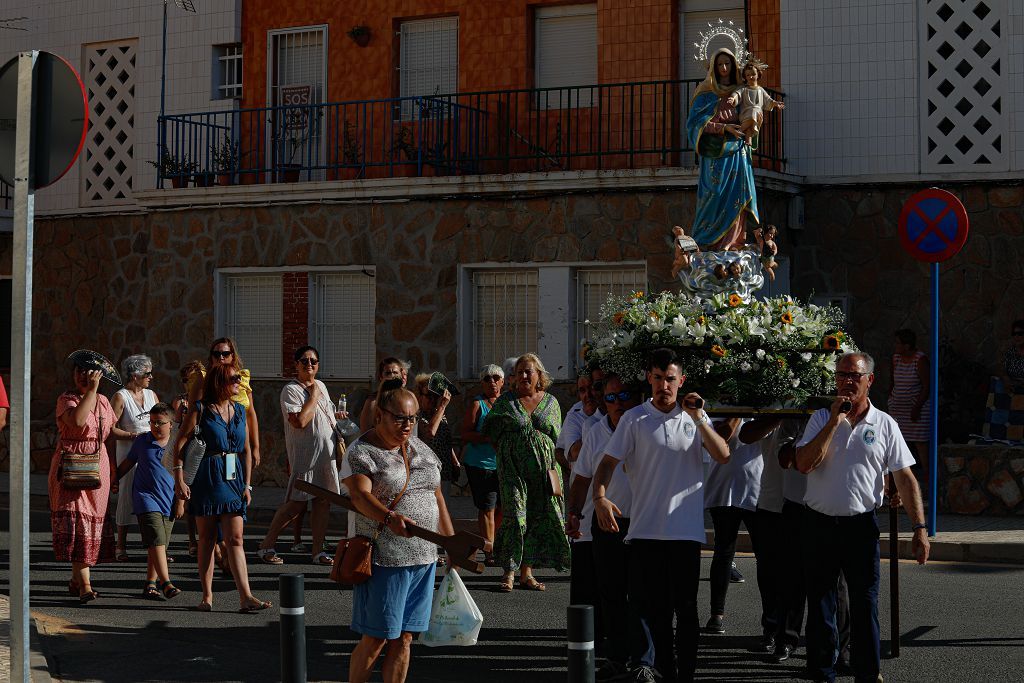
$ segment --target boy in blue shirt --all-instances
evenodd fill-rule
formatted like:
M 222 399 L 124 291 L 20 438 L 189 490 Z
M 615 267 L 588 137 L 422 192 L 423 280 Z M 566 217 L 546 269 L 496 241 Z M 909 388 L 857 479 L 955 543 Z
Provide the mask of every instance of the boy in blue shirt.
M 174 502 L 174 480 L 162 463 L 164 453 L 169 441 L 174 410 L 163 402 L 155 404 L 149 413 L 151 431 L 136 437 L 128 454 L 117 470 L 117 479 L 123 477 L 133 466 L 137 466 L 132 492 L 133 513 L 137 516 L 143 541 L 148 553 L 147 581 L 142 596 L 148 599 L 173 598 L 182 592 L 169 581 L 166 547 L 170 539 L 173 522 L 171 515 Z

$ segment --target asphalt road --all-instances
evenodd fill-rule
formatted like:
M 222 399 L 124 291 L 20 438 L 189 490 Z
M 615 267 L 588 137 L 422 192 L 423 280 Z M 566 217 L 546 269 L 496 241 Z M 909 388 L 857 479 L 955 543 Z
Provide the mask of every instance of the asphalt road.
M 188 609 L 199 600 L 194 564 L 186 557 L 180 536 L 171 548 L 178 561 L 172 565 L 172 576 L 185 593 L 170 602 L 149 602 L 140 597 L 144 576 L 144 552 L 135 546 L 130 564 L 102 565 L 94 570 L 94 585 L 103 597 L 83 608 L 65 592 L 68 568 L 53 561 L 47 532 L 32 533 L 32 608 L 56 679 L 78 681 L 279 681 L 279 630 L 276 609 L 253 615 L 236 614 L 237 598 L 230 580 L 216 580 L 215 613 L 199 614 Z M 900 659 L 883 658 L 882 668 L 887 681 L 1018 681 L 1024 665 L 1024 600 L 1021 596 L 1024 567 L 938 563 L 923 567 L 901 562 L 903 647 Z M 537 572 L 549 587 L 546 593 L 516 591 L 508 596 L 491 592 L 500 572 L 491 568 L 484 577 L 462 574 L 486 619 L 479 644 L 468 648 L 429 648 L 415 644 L 409 681 L 420 682 L 528 683 L 566 680 L 564 615 L 568 599 L 568 576 Z M 348 629 L 351 595 L 328 580 L 326 569 L 302 563 L 307 558 L 283 554 L 290 563 L 280 567 L 251 563 L 251 581 L 257 595 L 277 602 L 278 574 L 297 571 L 306 573 L 306 611 L 309 681 L 347 681 L 347 657 L 357 637 Z M 802 647 L 786 665 L 768 664 L 750 650 L 757 642 L 759 605 L 752 558 L 740 557 L 737 563 L 749 581 L 730 587 L 726 636 L 702 636 L 698 678 L 707 681 L 797 681 L 805 663 Z M 708 618 L 708 581 L 700 582 L 701 620 Z M 889 635 L 888 601 L 880 607 L 883 635 Z M 3 535 L 2 580 L 7 585 L 7 536 Z M 46 514 L 33 513 L 33 528 L 46 529 Z M 883 563 L 883 595 L 888 596 L 888 563 Z M 259 538 L 253 533 L 246 544 L 253 550 Z M 710 562 L 709 553 L 702 563 L 705 578 Z M 883 657 L 888 650 L 887 637 L 883 642 Z

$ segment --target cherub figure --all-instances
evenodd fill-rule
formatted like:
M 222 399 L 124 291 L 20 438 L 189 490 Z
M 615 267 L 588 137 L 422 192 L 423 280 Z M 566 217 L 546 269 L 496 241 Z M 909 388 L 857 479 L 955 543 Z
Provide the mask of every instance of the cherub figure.
M 671 275 L 674 280 L 681 270 L 689 271 L 691 267 L 691 263 L 692 255 L 700 251 L 696 241 L 686 234 L 684 229 L 677 225 L 672 228 L 674 249 L 674 257 L 672 265 Z
M 779 265 L 775 259 L 778 252 L 778 248 L 776 243 L 777 229 L 775 225 L 767 225 L 765 229 L 757 228 L 752 232 L 760 249 L 761 254 L 760 258 L 762 265 L 770 280 L 775 280 L 775 269 Z
M 758 85 L 759 79 L 767 65 L 754 58 L 743 65 L 742 76 L 746 86 L 739 89 L 730 97 L 731 103 L 739 108 L 740 126 L 748 146 L 752 143 L 752 139 L 759 131 L 763 122 L 763 111 L 770 111 L 777 108 L 781 110 L 785 108 L 783 101 L 777 101 L 770 97 L 766 90 Z
M 738 280 L 742 277 L 742 263 L 738 260 L 734 260 L 729 264 L 728 269 L 728 274 L 730 278 Z
M 729 277 L 729 273 L 724 265 L 720 263 L 718 263 L 714 266 L 713 273 L 718 280 L 724 280 Z

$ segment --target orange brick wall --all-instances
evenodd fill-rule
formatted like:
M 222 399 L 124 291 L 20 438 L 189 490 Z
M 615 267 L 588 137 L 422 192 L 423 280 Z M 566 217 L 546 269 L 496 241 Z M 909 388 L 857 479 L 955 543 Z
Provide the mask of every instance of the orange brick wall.
M 748 0 L 748 24 L 749 48 L 758 58 L 770 65 L 761 84 L 767 87 L 779 89 L 782 83 L 781 72 L 780 26 L 780 0 Z

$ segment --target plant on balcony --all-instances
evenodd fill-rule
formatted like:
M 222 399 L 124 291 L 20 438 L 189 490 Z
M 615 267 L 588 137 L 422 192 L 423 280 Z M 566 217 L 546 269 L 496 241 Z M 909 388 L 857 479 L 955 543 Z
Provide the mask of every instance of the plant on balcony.
M 362 25 L 352 26 L 346 34 L 360 47 L 364 47 L 368 44 L 371 34 L 369 27 Z
M 211 155 L 217 175 L 217 185 L 231 185 L 233 180 L 234 172 L 238 168 L 239 156 L 239 147 L 238 143 L 233 141 L 228 133 L 225 133 L 221 143 L 211 149 Z
M 159 177 L 171 180 L 172 187 L 176 189 L 185 187 L 198 166 L 190 161 L 188 156 L 184 155 L 180 158 L 164 149 L 158 161 L 146 161 L 156 169 Z
M 355 124 L 351 122 L 346 122 L 343 129 L 342 148 L 342 159 L 345 166 L 348 167 L 354 166 L 359 168 L 356 169 L 356 178 L 362 178 L 365 171 L 365 167 L 362 149 L 357 138 L 357 130 Z

